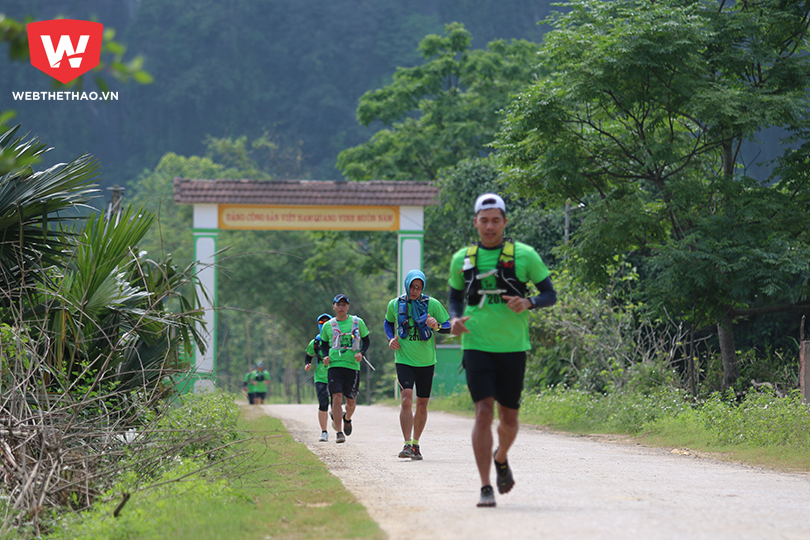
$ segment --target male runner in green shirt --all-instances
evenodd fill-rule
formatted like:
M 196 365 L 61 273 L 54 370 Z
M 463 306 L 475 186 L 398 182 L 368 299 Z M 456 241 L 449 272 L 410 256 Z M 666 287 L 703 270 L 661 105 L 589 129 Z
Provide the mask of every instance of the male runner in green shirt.
M 504 200 L 496 194 L 487 193 L 478 197 L 474 205 L 475 217 L 473 221 L 481 241 L 468 248 L 462 248 L 453 255 L 449 278 L 451 334 L 462 337 L 463 361 L 469 390 L 475 406 L 475 420 L 472 435 L 473 448 L 482 487 L 478 506 L 493 507 L 496 503 L 490 480 L 491 463 L 495 464 L 498 492 L 507 493 L 515 484 L 506 456 L 515 439 L 519 428 L 518 413 L 526 362 L 526 351 L 530 349 L 527 310 L 551 306 L 556 302 L 556 295 L 546 267 L 535 250 L 530 246 L 503 238 L 507 223 Z M 494 418 L 494 403 L 498 401 L 498 446 L 494 454 L 491 428 Z M 528 298 L 526 286 L 529 282 L 534 283 L 540 294 Z
M 344 294 L 337 294 L 332 301 L 336 316 L 322 326 L 321 339 L 330 344 L 329 356 L 324 360 L 328 361 L 328 386 L 332 401 L 332 418 L 336 432 L 336 443 L 343 443 L 352 432 L 352 416 L 356 407 L 356 400 L 359 390 L 360 363 L 369 346 L 369 331 L 363 319 L 348 314 L 350 303 L 349 298 Z M 343 414 L 343 399 L 345 395 L 346 409 Z
M 313 368 L 311 359 L 315 358 L 314 375 L 314 380 L 319 406 L 318 418 L 321 429 L 321 434 L 319 438 L 319 442 L 328 442 L 327 422 L 329 399 L 327 368 L 328 362 L 324 359 L 328 356 L 329 350 L 329 344 L 321 339 L 320 333 L 324 324 L 332 318 L 328 313 L 324 313 L 319 316 L 317 320 L 319 332 L 314 339 L 310 341 L 306 349 L 305 364 L 305 370 L 309 371 Z
M 436 360 L 435 340 L 434 331 L 450 333 L 449 315 L 439 301 L 422 293 L 426 282 L 424 274 L 418 270 L 411 270 L 406 276 L 404 282 L 406 294 L 391 300 L 388 305 L 383 327 L 389 340 L 389 347 L 395 351 L 395 364 L 401 395 L 400 425 L 406 444 L 397 457 L 422 460 L 419 441 L 427 420 L 427 408 L 431 392 Z M 416 415 L 412 411 L 414 384 L 416 388 Z

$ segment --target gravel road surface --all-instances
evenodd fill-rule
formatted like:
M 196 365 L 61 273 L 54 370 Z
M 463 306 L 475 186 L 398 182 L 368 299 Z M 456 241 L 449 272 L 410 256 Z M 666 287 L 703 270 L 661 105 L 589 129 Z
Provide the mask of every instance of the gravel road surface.
M 497 508 L 477 508 L 479 484 L 470 442 L 472 419 L 431 411 L 420 444 L 424 458 L 423 462 L 396 458 L 403 445 L 398 419 L 398 407 L 359 406 L 353 418 L 354 431 L 345 444 L 336 444 L 333 429 L 328 443 L 318 443 L 317 405 L 262 405 L 265 413 L 281 419 L 295 439 L 306 444 L 362 503 L 392 540 L 446 540 L 457 539 L 507 540 L 563 539 L 592 540 L 601 539 L 666 540 L 777 539 L 810 540 L 810 475 L 780 473 L 698 457 L 685 449 L 660 449 L 606 440 L 557 434 L 524 424 L 509 457 L 517 485 L 509 494 L 497 495 Z

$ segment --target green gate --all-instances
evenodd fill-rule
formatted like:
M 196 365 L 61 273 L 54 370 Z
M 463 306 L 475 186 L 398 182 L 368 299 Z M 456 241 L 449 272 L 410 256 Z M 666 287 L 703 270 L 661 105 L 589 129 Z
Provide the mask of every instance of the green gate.
M 435 368 L 432 392 L 433 395 L 442 396 L 447 396 L 454 393 L 467 391 L 466 381 L 466 377 L 464 373 L 461 369 L 462 355 L 462 350 L 460 345 L 436 345 L 437 363 Z

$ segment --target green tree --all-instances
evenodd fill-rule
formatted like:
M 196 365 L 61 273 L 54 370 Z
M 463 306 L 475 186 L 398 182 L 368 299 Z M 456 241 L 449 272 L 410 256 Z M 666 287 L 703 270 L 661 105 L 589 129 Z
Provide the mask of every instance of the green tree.
M 536 74 L 536 56 L 538 45 L 524 40 L 500 40 L 489 43 L 486 50 L 470 50 L 471 36 L 460 22 L 447 25 L 444 36 L 428 35 L 419 43 L 419 52 L 426 63 L 414 67 L 397 69 L 392 83 L 382 88 L 367 92 L 361 97 L 357 111 L 358 120 L 364 127 L 380 123 L 384 127 L 375 134 L 370 141 L 340 152 L 337 165 L 344 175 L 353 180 L 387 179 L 436 180 L 442 168 L 451 167 L 463 159 L 471 159 L 490 153 L 486 146 L 494 139 L 500 117 L 499 112 L 507 103 L 511 94 L 530 82 Z
M 509 103 L 510 95 L 531 82 L 538 75 L 535 67 L 538 45 L 520 40 L 490 42 L 485 50 L 471 50 L 471 35 L 461 23 L 448 24 L 444 36 L 428 35 L 421 40 L 418 49 L 424 64 L 413 67 L 397 69 L 392 83 L 382 88 L 367 92 L 360 99 L 356 115 L 362 125 L 383 127 L 368 142 L 343 151 L 338 157 L 338 168 L 352 180 L 386 179 L 435 180 L 441 189 L 439 206 L 426 208 L 425 265 L 433 294 L 444 295 L 447 262 L 454 248 L 474 239 L 471 210 L 474 199 L 484 190 L 501 191 L 498 172 L 487 157 L 501 118 L 501 110 Z M 510 215 L 515 226 L 509 230 L 516 238 L 545 248 L 544 255 L 550 260 L 551 247 L 560 238 L 559 227 L 552 225 L 556 218 L 535 199 L 510 200 Z M 364 264 L 357 270 L 366 273 L 382 271 L 395 274 L 390 262 L 396 259 L 391 238 L 379 236 L 365 240 L 360 233 L 341 235 L 351 240 Z
M 568 13 L 555 15 L 541 55 L 552 76 L 544 77 L 514 100 L 496 144 L 511 185 L 520 193 L 558 202 L 571 199 L 584 205 L 584 221 L 569 250 L 581 279 L 603 285 L 626 262 L 638 266 L 642 280 L 641 291 L 652 306 L 688 321 L 694 328 L 717 323 L 727 386 L 738 376 L 732 333 L 733 318 L 753 313 L 754 307 L 796 308 L 807 291 L 795 285 L 810 273 L 807 194 L 810 187 L 803 176 L 783 173 L 783 180 L 760 183 L 744 176 L 739 152 L 741 144 L 768 126 L 799 130 L 807 120 L 806 91 L 810 77 L 806 48 L 809 6 L 804 2 L 763 0 L 742 3 L 688 2 L 668 0 L 663 2 L 575 0 Z

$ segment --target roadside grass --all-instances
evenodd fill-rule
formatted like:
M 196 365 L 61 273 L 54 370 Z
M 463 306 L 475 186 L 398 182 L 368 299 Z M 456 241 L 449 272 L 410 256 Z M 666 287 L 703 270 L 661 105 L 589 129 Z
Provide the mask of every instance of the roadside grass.
M 634 442 L 650 446 L 676 449 L 707 457 L 789 472 L 810 473 L 810 409 L 796 392 L 786 397 L 776 397 L 772 392 L 751 390 L 740 403 L 732 396 L 715 395 L 696 404 L 679 390 L 663 387 L 650 394 L 620 393 L 598 395 L 571 389 L 557 388 L 534 394 L 525 392 L 520 414 L 521 423 L 538 425 L 552 430 L 578 434 L 606 434 L 627 436 Z M 469 416 L 473 416 L 473 406 L 466 391 L 451 395 L 432 398 L 430 408 Z
M 98 505 L 88 512 L 60 517 L 55 523 L 57 529 L 47 536 L 46 540 L 96 540 L 141 539 L 203 540 L 227 538 L 235 540 L 265 538 L 292 540 L 320 539 L 324 537 L 381 540 L 384 534 L 365 509 L 303 444 L 295 442 L 279 420 L 263 415 L 254 409 L 243 408 L 239 427 L 252 433 L 255 438 L 248 444 L 255 456 L 230 478 L 207 478 L 197 475 L 150 490 L 133 494 L 116 519 L 112 514 L 121 497 Z M 191 464 L 179 464 L 167 474 L 167 480 L 182 475 Z
M 810 411 L 797 393 L 778 398 L 769 391 L 750 391 L 740 403 L 732 396 L 715 395 L 695 404 L 679 390 L 663 387 L 653 394 L 623 393 L 595 395 L 568 389 L 553 389 L 543 393 L 526 396 L 520 412 L 523 421 L 573 433 L 614 434 L 630 435 L 635 442 L 653 446 L 678 448 L 718 459 L 793 472 L 810 472 Z

